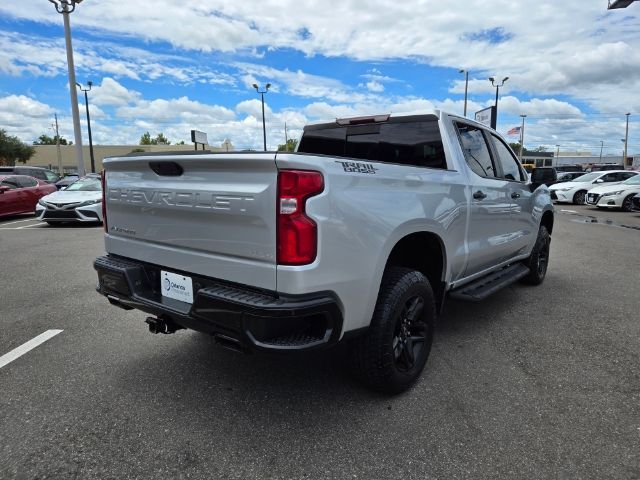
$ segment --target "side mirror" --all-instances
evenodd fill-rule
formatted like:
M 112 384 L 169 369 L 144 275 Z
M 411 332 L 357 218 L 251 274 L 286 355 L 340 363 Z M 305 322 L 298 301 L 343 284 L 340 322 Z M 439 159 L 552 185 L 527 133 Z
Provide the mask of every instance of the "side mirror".
M 534 189 L 543 184 L 549 186 L 557 181 L 557 174 L 554 168 L 534 168 L 531 175 L 531 182 Z
M 604 180 L 602 179 L 596 179 L 593 183 L 595 184 L 604 183 Z
M 10 190 L 10 187 L 6 186 L 0 186 L 0 194 L 4 194 L 5 192 Z

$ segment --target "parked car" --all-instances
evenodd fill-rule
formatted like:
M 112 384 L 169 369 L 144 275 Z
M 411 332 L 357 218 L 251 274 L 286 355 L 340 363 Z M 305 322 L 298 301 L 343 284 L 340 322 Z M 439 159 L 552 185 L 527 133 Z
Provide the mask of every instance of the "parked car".
M 49 184 L 54 184 L 60 180 L 60 176 L 50 170 L 41 167 L 27 166 L 4 166 L 0 168 L 0 175 L 26 175 L 37 179 Z
M 584 168 L 580 165 L 559 165 L 561 166 L 556 166 L 554 167 L 558 173 L 558 174 L 562 172 L 579 172 L 584 173 Z
M 558 202 L 584 204 L 586 195 L 589 190 L 604 183 L 611 185 L 615 185 L 636 175 L 640 172 L 619 170 L 617 171 L 593 172 L 578 177 L 568 182 L 552 184 L 549 188 L 552 199 Z
M 557 181 L 554 183 L 562 183 L 572 181 L 576 178 L 585 174 L 584 173 L 583 171 L 566 171 L 564 172 L 558 172 L 558 174 Z
M 633 197 L 640 192 L 640 175 L 636 175 L 623 182 L 615 185 L 598 186 L 588 191 L 586 198 L 586 203 L 601 208 L 619 208 L 627 212 L 632 211 Z
M 620 164 L 597 164 L 592 166 L 590 170 L 591 172 L 602 171 L 620 170 L 624 170 L 625 169 L 624 165 Z
M 42 197 L 48 194 L 56 191 L 56 187 L 35 178 L 23 175 L 2 175 L 0 172 L 0 216 L 4 216 L 25 213 L 34 213 L 38 200 Z
M 77 174 L 69 174 L 65 176 L 62 179 L 55 183 L 55 184 L 58 189 L 59 190 L 68 186 L 78 180 L 81 177 Z
M 100 176 L 96 174 L 91 174 L 77 180 L 63 190 L 57 191 L 40 199 L 36 208 L 39 219 L 50 224 L 66 222 L 102 222 L 102 193 Z

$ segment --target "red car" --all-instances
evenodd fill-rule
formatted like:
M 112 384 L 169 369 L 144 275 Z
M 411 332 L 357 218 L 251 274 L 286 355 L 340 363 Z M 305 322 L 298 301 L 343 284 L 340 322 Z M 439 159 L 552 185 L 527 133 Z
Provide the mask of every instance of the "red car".
M 24 175 L 0 175 L 0 217 L 8 215 L 23 213 L 34 213 L 38 200 L 42 197 L 56 191 L 55 185 Z

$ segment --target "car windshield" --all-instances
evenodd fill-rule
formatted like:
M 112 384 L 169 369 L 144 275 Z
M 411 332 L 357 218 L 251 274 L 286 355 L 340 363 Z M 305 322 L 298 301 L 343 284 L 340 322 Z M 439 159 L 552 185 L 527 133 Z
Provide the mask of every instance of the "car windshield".
M 598 178 L 603 175 L 602 172 L 592 172 L 594 173 L 590 173 L 583 175 L 579 176 L 572 180 L 574 182 L 587 182 L 592 181 Z
M 630 178 L 621 183 L 623 183 L 627 185 L 640 185 L 640 175 L 635 175 Z
M 71 184 L 66 188 L 66 191 L 101 191 L 101 182 L 99 178 L 95 178 L 82 178 Z

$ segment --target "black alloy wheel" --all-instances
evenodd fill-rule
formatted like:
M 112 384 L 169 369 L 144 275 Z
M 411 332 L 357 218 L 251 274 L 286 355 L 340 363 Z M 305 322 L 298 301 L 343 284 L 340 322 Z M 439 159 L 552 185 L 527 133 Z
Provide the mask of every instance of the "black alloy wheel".
M 399 372 L 409 372 L 415 367 L 417 358 L 419 359 L 423 349 L 427 341 L 427 326 L 421 318 L 424 307 L 424 300 L 419 296 L 415 296 L 408 299 L 398 316 L 392 345 L 395 365 Z

